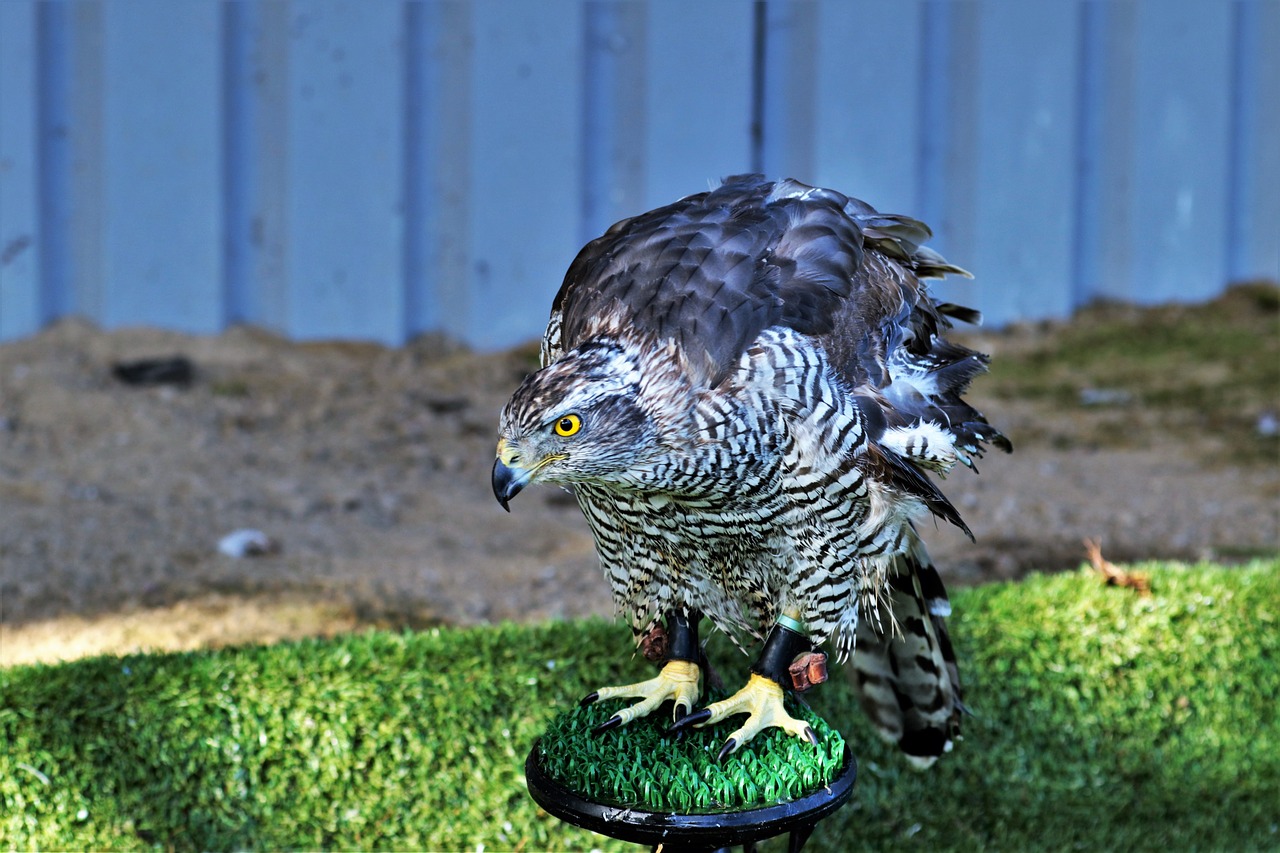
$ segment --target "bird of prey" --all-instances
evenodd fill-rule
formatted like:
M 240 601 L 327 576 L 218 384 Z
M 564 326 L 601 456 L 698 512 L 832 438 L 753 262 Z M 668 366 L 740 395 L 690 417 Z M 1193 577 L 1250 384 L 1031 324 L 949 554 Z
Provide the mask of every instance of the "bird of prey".
M 638 698 L 599 728 L 627 724 L 671 701 L 676 728 L 705 725 L 745 712 L 747 719 L 723 744 L 721 758 L 771 726 L 813 741 L 813 730 L 784 710 L 784 691 L 795 688 L 791 666 L 830 642 L 842 662 L 851 656 L 860 698 L 879 731 L 923 767 L 950 748 L 963 709 L 955 659 L 944 623 L 950 604 L 915 526 L 931 514 L 969 531 L 928 474 L 946 474 L 957 461 L 969 467 L 987 444 L 1010 450 L 1009 442 L 960 396 L 988 358 L 942 338 L 952 319 L 979 323 L 978 312 L 931 298 L 922 280 L 966 273 L 923 245 L 932 233 L 918 220 L 886 213 L 833 190 L 742 174 L 720 186 L 615 224 L 577 254 L 554 300 L 542 347 L 542 368 L 525 379 L 502 410 L 492 488 L 502 507 L 531 482 L 570 487 L 594 535 L 600 561 L 615 601 L 640 641 L 665 637 L 665 664 L 655 679 L 600 690 L 583 699 Z M 696 634 L 703 617 L 745 648 L 763 642 L 745 688 L 696 711 L 706 668 Z

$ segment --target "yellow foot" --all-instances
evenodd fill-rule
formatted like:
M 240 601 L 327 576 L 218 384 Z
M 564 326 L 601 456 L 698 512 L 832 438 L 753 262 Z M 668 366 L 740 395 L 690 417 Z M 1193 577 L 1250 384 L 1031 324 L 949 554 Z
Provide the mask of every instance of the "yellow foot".
M 639 698 L 643 701 L 624 709 L 596 728 L 596 734 L 625 724 L 651 713 L 667 700 L 674 701 L 673 718 L 677 722 L 694 707 L 699 696 L 700 669 L 695 663 L 681 660 L 672 660 L 665 664 L 659 675 L 646 681 L 624 686 L 605 687 L 584 697 L 580 704 L 585 706 L 601 700 L 620 698 Z
M 732 733 L 725 742 L 717 758 L 721 760 L 767 728 L 780 727 L 790 734 L 818 744 L 817 736 L 809 725 L 790 716 L 783 707 L 783 689 L 777 682 L 753 672 L 746 686 L 728 698 L 712 704 L 680 721 L 677 728 L 698 727 L 713 724 L 735 714 L 744 713 L 750 714 L 743 726 Z

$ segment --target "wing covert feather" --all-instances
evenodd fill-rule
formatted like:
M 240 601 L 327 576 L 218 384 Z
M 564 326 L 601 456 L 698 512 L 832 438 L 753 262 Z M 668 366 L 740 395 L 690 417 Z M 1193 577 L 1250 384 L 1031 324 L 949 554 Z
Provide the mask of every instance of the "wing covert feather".
M 980 321 L 977 311 L 932 300 L 920 279 L 966 273 L 923 245 L 933 235 L 925 224 L 910 217 L 881 213 L 859 199 L 792 181 L 771 182 L 756 174 L 728 177 L 721 186 L 619 222 L 585 246 L 571 264 L 553 304 L 546 349 L 553 353 L 570 349 L 591 335 L 626 328 L 676 343 L 691 370 L 707 385 L 714 385 L 732 371 L 741 355 L 765 329 L 779 324 L 813 337 L 824 349 L 834 369 L 851 388 L 870 386 L 884 405 L 890 427 L 921 420 L 942 423 L 957 431 L 963 448 L 979 453 L 981 441 L 1008 444 L 959 398 L 972 376 L 985 368 L 985 357 L 938 337 L 954 320 Z

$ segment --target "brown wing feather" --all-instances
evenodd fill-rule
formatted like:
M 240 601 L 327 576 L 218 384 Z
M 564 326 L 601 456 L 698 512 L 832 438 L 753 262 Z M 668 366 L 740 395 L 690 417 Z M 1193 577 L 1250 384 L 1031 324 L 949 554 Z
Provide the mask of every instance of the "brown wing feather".
M 862 256 L 862 239 L 856 223 L 842 211 L 848 197 L 819 189 L 804 198 L 772 196 L 777 185 L 754 175 L 732 178 L 716 190 L 695 195 L 618 224 L 583 248 L 569 269 L 552 309 L 562 313 L 561 346 L 571 349 L 600 317 L 611 316 L 662 339 L 675 339 L 690 360 L 705 359 L 710 383 L 720 380 L 763 329 L 780 324 L 814 336 L 830 331 L 839 303 L 848 297 Z

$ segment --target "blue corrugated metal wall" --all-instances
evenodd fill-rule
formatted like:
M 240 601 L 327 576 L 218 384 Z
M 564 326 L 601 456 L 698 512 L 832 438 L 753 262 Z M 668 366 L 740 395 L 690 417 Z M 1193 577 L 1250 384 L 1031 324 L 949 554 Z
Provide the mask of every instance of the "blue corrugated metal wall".
M 551 296 L 578 246 L 614 220 L 707 187 L 722 175 L 755 169 L 843 189 L 885 210 L 915 214 L 935 226 L 937 248 L 979 276 L 957 299 L 982 306 L 992 321 L 1057 316 L 1096 296 L 1155 301 L 1209 297 L 1234 278 L 1280 275 L 1280 5 L 1270 0 L 1075 2 L 1071 0 L 769 0 L 611 2 L 494 0 L 245 2 L 134 0 L 127 3 L 0 1 L 0 339 L 24 335 L 72 312 L 111 326 L 146 323 L 204 333 L 248 321 L 301 337 L 347 337 L 399 342 L 421 331 L 441 329 L 486 348 L 539 335 Z

